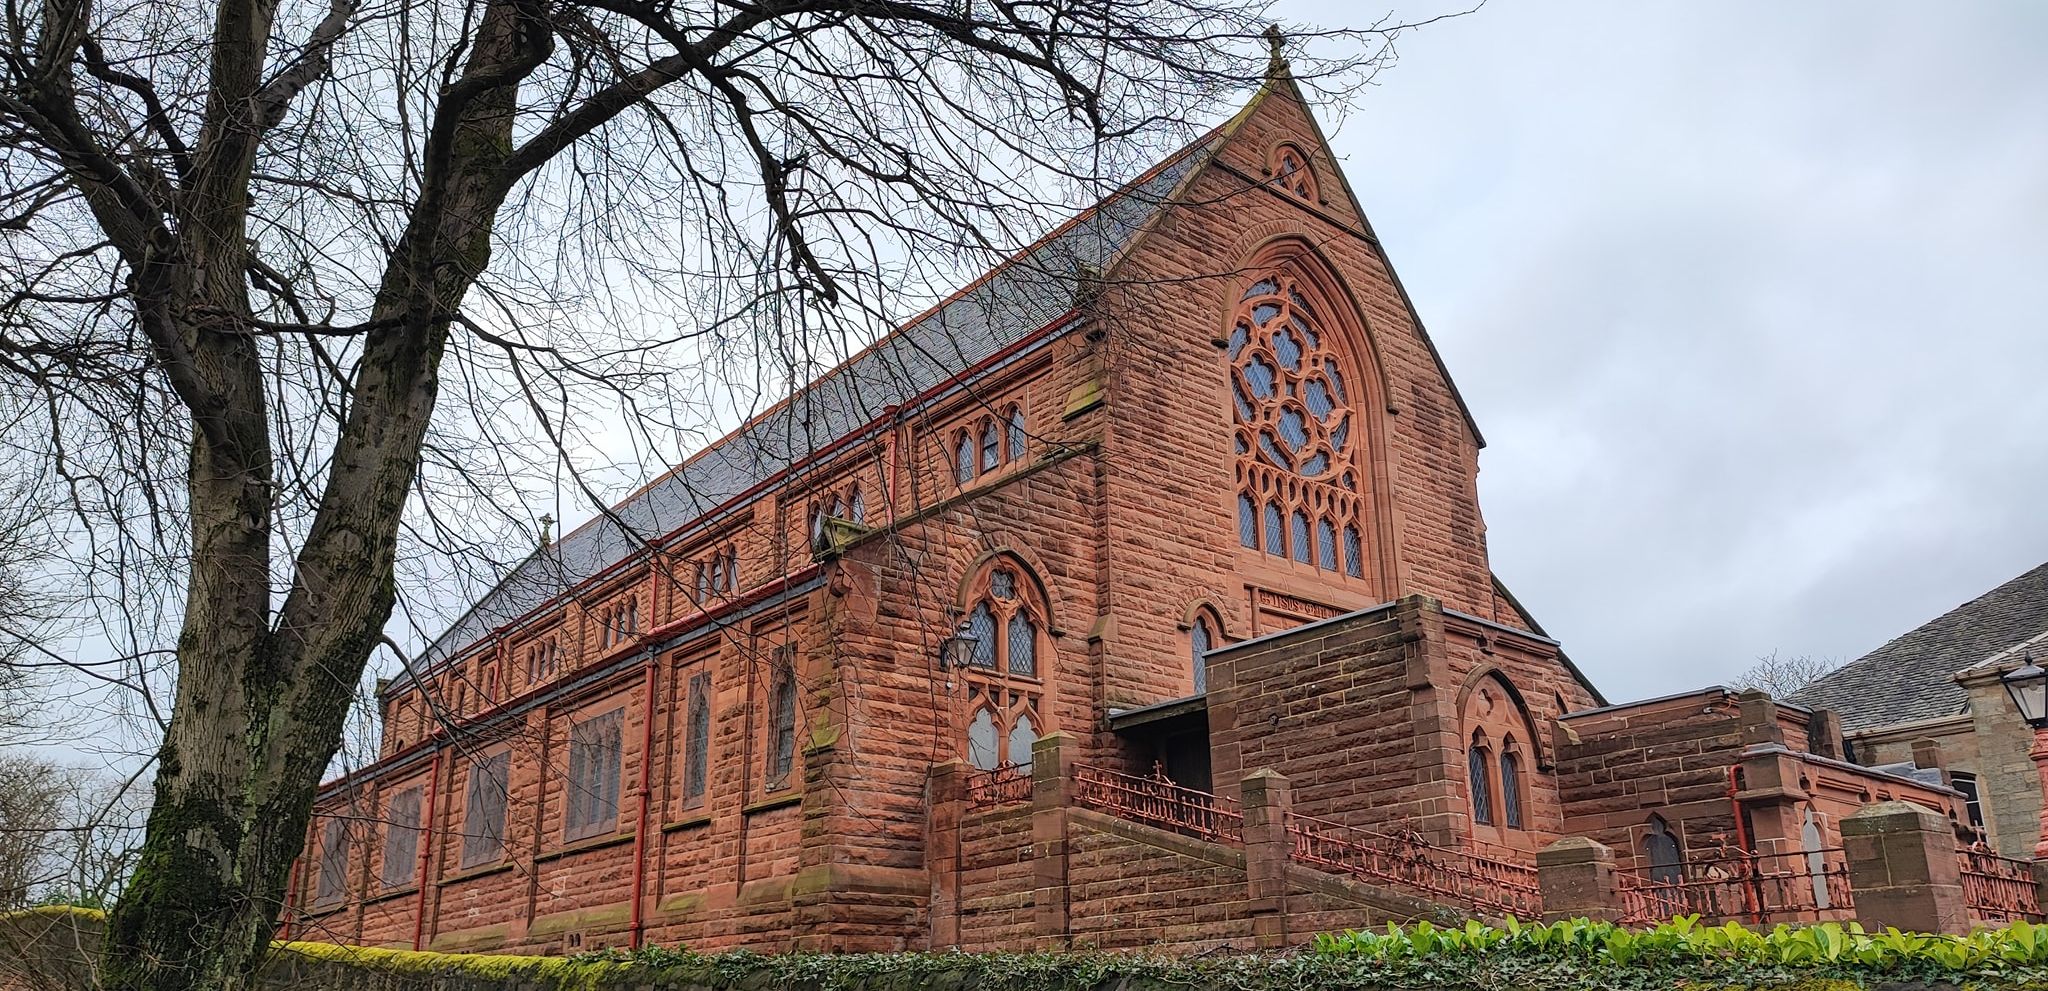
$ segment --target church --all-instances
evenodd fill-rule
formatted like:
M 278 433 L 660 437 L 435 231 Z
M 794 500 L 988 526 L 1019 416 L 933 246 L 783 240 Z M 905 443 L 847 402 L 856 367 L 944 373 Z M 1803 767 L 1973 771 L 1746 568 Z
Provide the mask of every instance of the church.
M 1722 689 L 1612 706 L 1491 571 L 1476 479 L 1483 437 L 1284 64 L 1240 112 L 1023 251 L 519 566 L 379 695 L 383 733 L 377 761 L 322 790 L 280 925 L 286 938 L 457 951 L 555 953 L 638 944 L 776 950 L 1283 945 L 1319 929 L 1410 918 L 1544 914 L 1538 854 L 1569 836 L 1609 849 L 1638 916 L 1678 907 L 1675 883 L 1721 858 L 1793 857 L 1804 888 L 1779 917 L 1826 916 L 1841 842 L 1834 823 L 1865 803 L 1899 797 L 1954 815 L 1948 787 L 1843 762 L 1828 713 Z

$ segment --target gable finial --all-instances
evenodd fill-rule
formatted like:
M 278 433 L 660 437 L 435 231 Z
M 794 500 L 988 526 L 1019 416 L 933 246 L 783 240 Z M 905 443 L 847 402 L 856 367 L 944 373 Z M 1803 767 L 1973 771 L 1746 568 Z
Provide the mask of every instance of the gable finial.
M 1278 24 L 1269 24 L 1263 33 L 1269 47 L 1269 61 L 1266 74 L 1269 79 L 1279 76 L 1287 70 L 1287 64 L 1284 54 L 1285 37 Z

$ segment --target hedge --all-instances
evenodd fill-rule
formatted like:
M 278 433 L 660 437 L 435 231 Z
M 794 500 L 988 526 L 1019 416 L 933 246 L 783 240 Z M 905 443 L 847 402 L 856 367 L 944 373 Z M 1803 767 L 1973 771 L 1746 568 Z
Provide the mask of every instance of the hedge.
M 953 952 L 837 955 L 729 953 L 708 955 L 658 948 L 552 957 L 448 954 L 303 943 L 280 943 L 266 973 L 271 986 L 333 991 L 966 991 L 1387 991 L 1395 989 L 1472 989 L 1478 991 L 1587 991 L 1591 989 L 1754 988 L 1825 991 L 1936 985 L 1993 990 L 2048 987 L 2048 926 L 2020 924 L 1959 937 L 1864 931 L 1835 924 L 1758 931 L 1681 919 L 1652 929 L 1631 930 L 1596 922 L 1442 928 L 1423 923 L 1381 931 L 1325 934 L 1307 951 L 1177 957 L 1091 952 L 971 954 Z M 74 931 L 82 939 L 96 935 L 96 917 L 82 911 L 61 917 L 31 913 L 0 916 L 0 930 Z

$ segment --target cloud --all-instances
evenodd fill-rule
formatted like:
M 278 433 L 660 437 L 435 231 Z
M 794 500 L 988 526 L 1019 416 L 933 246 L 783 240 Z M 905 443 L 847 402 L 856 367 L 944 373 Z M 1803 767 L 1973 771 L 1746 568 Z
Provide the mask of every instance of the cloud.
M 1735 673 L 1769 650 L 1853 657 L 2048 557 L 2048 212 L 2048 6 L 2021 4 L 1947 7 L 1939 18 L 1908 4 L 1499 4 L 1402 39 L 1403 61 L 1362 98 L 1333 143 L 1488 438 L 1480 484 L 1495 569 L 1614 698 L 1684 689 Z M 1328 23 L 1354 16 L 1348 5 L 1301 3 L 1287 13 Z

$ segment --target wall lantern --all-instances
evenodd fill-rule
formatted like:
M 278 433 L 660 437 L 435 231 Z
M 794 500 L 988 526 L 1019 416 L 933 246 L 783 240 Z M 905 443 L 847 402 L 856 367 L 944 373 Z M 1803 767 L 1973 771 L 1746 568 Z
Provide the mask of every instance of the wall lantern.
M 2048 670 L 2036 664 L 2030 654 L 2023 658 L 2023 666 L 2003 675 L 2001 680 L 2024 720 L 2035 729 L 2048 728 Z
M 961 627 L 941 642 L 940 663 L 942 668 L 953 669 L 964 668 L 970 666 L 980 641 L 969 629 L 965 623 Z

